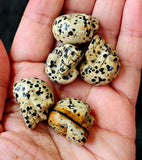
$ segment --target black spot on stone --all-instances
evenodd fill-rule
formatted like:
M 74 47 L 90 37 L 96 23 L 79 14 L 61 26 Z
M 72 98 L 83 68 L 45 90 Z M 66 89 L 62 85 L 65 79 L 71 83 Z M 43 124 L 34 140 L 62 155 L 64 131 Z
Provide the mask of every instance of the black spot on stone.
M 58 25 L 62 20 L 61 18 L 58 22 Z
M 96 26 L 93 22 L 92 24 L 93 28 L 96 28 Z
M 86 139 L 84 138 L 83 137 L 81 141 L 84 143 L 86 142 Z
M 17 91 L 21 90 L 20 89 L 19 85 L 17 88 L 14 89 Z
M 30 109 L 29 105 L 28 107 L 27 105 L 27 111 L 31 110 Z
M 68 74 L 68 75 L 71 79 L 73 76 L 73 75 L 69 73 Z
M 63 75 L 65 76 L 61 77 L 65 80 L 68 80 L 69 79 L 68 76 Z
M 72 104 L 72 100 L 70 99 L 69 98 L 69 103 Z
M 78 116 L 80 116 L 79 112 L 77 115 Z
M 29 116 L 24 117 L 27 121 L 29 118 Z
M 26 120 L 27 125 L 29 123 L 31 122 L 28 120 Z
M 31 128 L 33 126 L 30 124 L 29 123 L 28 128 Z
M 92 69 L 88 70 L 89 73 L 93 72 L 90 70 Z
M 29 81 L 27 81 L 27 84 L 31 84 L 31 82 Z
M 97 52 L 100 56 L 101 52 L 100 51 Z
M 102 74 L 106 73 L 104 72 L 104 68 L 100 68 L 100 70 L 99 70 L 101 73 Z
M 72 57 L 75 53 L 73 50 L 71 53 Z
M 21 112 L 24 113 L 27 111 L 25 109 L 21 109 Z
M 60 29 L 58 30 L 61 35 L 62 30 Z
M 21 96 L 26 97 L 26 93 L 22 93 L 24 94 Z
M 54 74 L 55 72 L 55 70 L 50 71 Z
M 20 96 L 16 93 L 16 95 L 15 93 L 16 99 Z
M 88 68 L 84 68 L 86 69 L 84 70 L 87 75 L 88 73 Z
M 75 109 L 72 111 L 75 113 L 78 111 Z
M 110 71 L 114 68 L 113 67 L 108 65 L 106 66 L 108 71 Z
M 67 65 L 68 69 L 71 69 L 71 65 L 69 65 L 71 64 Z
M 92 83 L 93 82 L 97 81 L 95 79 L 91 79 Z
M 52 60 L 51 60 L 49 65 L 47 66 L 49 67 L 53 68 L 51 67 L 56 67 L 56 62 Z
M 96 53 L 96 50 L 93 50 L 93 53 Z
M 63 19 L 65 20 L 68 19 L 65 15 Z
M 100 76 L 99 78 L 99 83 L 106 80 L 105 77 L 103 80 Z
M 35 87 L 39 87 L 39 84 L 36 84 Z
M 116 62 L 118 59 L 116 58 L 112 61 Z
M 23 86 L 22 91 L 25 91 L 25 87 L 24 88 Z
M 108 58 L 106 57 L 109 55 L 105 54 L 103 56 L 104 58 Z
M 86 33 L 87 31 L 86 37 L 89 37 L 91 32 L 91 29 L 88 30 L 87 28 Z
M 69 34 L 68 35 L 72 36 L 73 34 L 73 32 L 71 31 L 67 33 Z
M 53 98 L 53 96 L 51 92 L 50 94 L 50 98 Z
M 82 75 L 85 75 L 85 72 L 82 72 Z
M 36 93 L 38 96 L 44 93 L 43 92 L 43 91 L 38 90 L 37 92 L 36 90 Z
M 54 82 L 58 84 L 58 83 L 55 79 Z
M 60 69 L 60 72 L 64 72 L 65 70 L 62 66 Z
M 14 87 L 16 87 L 17 83 L 16 84 L 15 82 Z
M 30 94 L 28 92 L 27 94 L 27 98 L 29 99 L 30 98 Z
M 121 66 L 117 65 L 117 73 L 118 71 L 120 67 Z
M 89 121 L 90 125 L 92 122 L 92 120 L 90 118 Z
M 95 73 L 98 74 L 99 72 L 97 69 Z
M 62 40 L 58 40 L 62 43 L 64 42 Z
M 31 115 L 36 116 L 37 114 L 35 112 Z
M 37 104 L 37 107 L 41 108 L 41 105 L 39 104 Z

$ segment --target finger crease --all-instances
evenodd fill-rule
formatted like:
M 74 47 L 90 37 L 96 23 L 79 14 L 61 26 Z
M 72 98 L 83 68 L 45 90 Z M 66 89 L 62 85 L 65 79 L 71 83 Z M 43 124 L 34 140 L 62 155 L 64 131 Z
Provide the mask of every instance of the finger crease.
M 43 24 L 41 25 L 45 24 L 49 26 L 51 26 L 53 22 L 53 17 L 48 16 L 44 14 L 36 13 L 29 13 L 31 14 L 27 13 L 23 13 L 25 14 L 23 16 L 29 19 L 38 24 Z

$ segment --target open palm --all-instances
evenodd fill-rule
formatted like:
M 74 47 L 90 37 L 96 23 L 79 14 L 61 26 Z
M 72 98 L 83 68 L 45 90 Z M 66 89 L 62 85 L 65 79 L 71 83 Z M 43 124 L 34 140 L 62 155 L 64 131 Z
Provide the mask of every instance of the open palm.
M 135 108 L 140 80 L 140 73 L 142 65 L 142 11 L 142 1 L 138 0 L 103 0 L 92 0 L 88 1 L 84 0 L 30 0 L 24 14 L 17 32 L 14 39 L 10 54 L 11 68 L 10 88 L 8 94 L 8 99 L 6 103 L 5 101 L 9 79 L 9 64 L 7 56 L 1 42 L 0 43 L 0 47 L 1 51 L 0 58 L 1 65 L 0 72 L 0 120 L 2 120 L 2 125 L 0 125 L 0 160 L 22 159 L 31 160 L 35 159 L 40 160 L 52 159 L 55 160 L 65 159 L 64 160 L 76 159 L 81 160 L 93 160 L 97 159 L 114 160 L 135 160 Z M 72 13 L 76 12 L 81 13 L 86 13 L 92 15 L 100 20 L 100 28 L 98 34 L 102 36 L 106 41 L 107 43 L 111 43 L 116 50 L 121 62 L 121 69 L 116 79 L 109 85 L 96 87 L 88 84 L 79 78 L 69 85 L 61 86 L 51 82 L 47 77 L 44 71 L 44 63 L 48 55 L 54 47 L 54 39 L 51 31 L 51 27 L 53 20 L 62 13 Z M 53 89 L 56 101 L 62 98 L 69 97 L 79 98 L 91 105 L 92 113 L 95 117 L 96 121 L 90 132 L 88 142 L 83 146 L 79 146 L 71 143 L 64 137 L 55 133 L 53 130 L 48 127 L 46 122 L 40 122 L 34 130 L 29 130 L 26 126 L 22 118 L 20 111 L 19 106 L 15 101 L 12 94 L 12 87 L 15 81 L 27 77 L 36 77 L 42 79 L 48 83 Z

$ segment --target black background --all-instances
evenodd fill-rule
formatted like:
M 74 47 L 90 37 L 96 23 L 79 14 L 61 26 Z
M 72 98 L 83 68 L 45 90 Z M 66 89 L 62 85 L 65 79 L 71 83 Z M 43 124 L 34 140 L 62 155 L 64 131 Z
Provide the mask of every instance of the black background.
M 28 1 L 29 0 L 10 0 L 8 1 L 0 0 L 0 37 L 4 43 L 5 46 L 9 54 L 9 52 L 12 41 L 18 26 L 20 22 L 20 20 L 25 8 Z M 142 160 L 142 122 L 142 109 L 139 108 L 142 106 L 142 81 L 141 79 L 141 84 L 139 92 L 139 94 L 136 107 L 136 159 L 138 160 Z

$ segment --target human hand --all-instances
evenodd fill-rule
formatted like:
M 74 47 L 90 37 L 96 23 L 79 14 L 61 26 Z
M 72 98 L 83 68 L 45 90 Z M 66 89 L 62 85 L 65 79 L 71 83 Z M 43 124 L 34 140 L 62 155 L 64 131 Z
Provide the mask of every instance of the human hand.
M 10 159 L 44 159 L 63 159 L 67 160 L 74 159 L 85 159 L 92 160 L 96 159 L 119 160 L 135 159 L 135 108 L 140 80 L 140 73 L 142 65 L 142 31 L 141 27 L 142 23 L 141 16 L 142 2 L 139 0 L 121 0 L 112 0 L 100 1 L 90 0 L 89 3 L 84 0 L 66 0 L 64 3 L 63 0 L 30 0 L 23 17 L 15 37 L 11 50 L 10 58 L 11 62 L 11 79 L 10 88 L 4 114 L 0 116 L 2 120 L 3 130 L 0 127 L 0 158 L 5 160 Z M 112 81 L 110 85 L 96 87 L 88 84 L 79 78 L 69 85 L 64 86 L 60 86 L 49 81 L 44 71 L 44 62 L 47 56 L 51 51 L 54 46 L 54 39 L 51 30 L 51 25 L 54 19 L 60 14 L 61 10 L 65 13 L 71 12 L 79 12 L 91 14 L 100 20 L 100 28 L 98 34 L 102 36 L 106 41 L 107 43 L 111 43 L 116 50 L 121 62 L 121 67 L 120 72 L 115 80 Z M 29 130 L 26 126 L 21 116 L 19 106 L 15 101 L 12 94 L 12 85 L 18 80 L 26 77 L 35 77 L 40 78 L 47 82 L 52 88 L 57 101 L 58 100 L 67 97 L 72 97 L 79 98 L 86 102 L 91 106 L 92 112 L 96 120 L 94 125 L 91 130 L 88 141 L 84 146 L 79 146 L 67 141 L 65 137 L 57 134 L 51 129 L 47 127 L 47 123 L 40 122 L 34 130 Z M 0 92 L 1 114 L 4 107 L 4 102 L 6 95 L 6 89 L 2 88 L 3 92 Z M 8 76 L 4 77 L 4 75 L 0 74 L 0 84 L 4 84 L 8 85 Z M 9 67 L 3 67 L 1 72 L 9 74 Z M 5 58 L 5 65 L 9 66 L 7 58 Z M 0 60 L 0 65 L 4 65 Z M 1 93 L 5 93 L 3 98 Z

